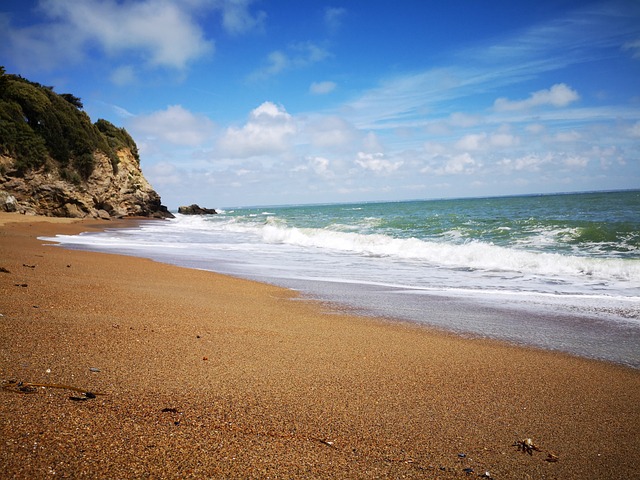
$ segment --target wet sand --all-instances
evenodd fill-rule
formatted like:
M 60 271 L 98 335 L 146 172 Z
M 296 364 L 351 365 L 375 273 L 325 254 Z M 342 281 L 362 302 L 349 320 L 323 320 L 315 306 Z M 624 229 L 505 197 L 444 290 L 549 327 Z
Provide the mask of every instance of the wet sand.
M 297 297 L 293 291 L 249 281 L 124 256 L 67 250 L 47 245 L 35 237 L 125 225 L 129 222 L 72 221 L 0 213 L 0 267 L 8 271 L 0 273 L 0 379 L 8 387 L 10 381 L 65 385 L 104 395 L 84 400 L 80 392 L 53 387 L 34 387 L 35 393 L 20 393 L 8 388 L 0 391 L 0 478 L 479 478 L 487 472 L 492 479 L 640 478 L 640 371 L 616 365 L 484 340 L 465 339 L 409 324 L 352 316 Z M 529 437 L 542 451 L 523 453 L 512 443 Z

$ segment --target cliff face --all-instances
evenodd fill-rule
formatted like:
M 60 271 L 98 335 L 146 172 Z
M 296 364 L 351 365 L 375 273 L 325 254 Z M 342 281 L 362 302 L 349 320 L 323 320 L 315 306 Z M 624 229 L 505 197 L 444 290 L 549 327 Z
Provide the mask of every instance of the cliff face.
M 57 95 L 52 89 L 13 75 L 7 75 L 0 66 L 0 210 L 51 216 L 108 218 L 130 216 L 165 218 L 172 217 L 142 173 L 136 145 L 127 132 L 104 120 L 92 124 L 79 99 L 69 94 Z
M 78 181 L 70 181 L 62 177 L 60 170 L 43 168 L 26 172 L 23 177 L 15 175 L 15 159 L 5 156 L 0 156 L 0 171 L 7 172 L 0 175 L 0 210 L 21 212 L 27 214 L 80 218 L 87 217 L 104 218 L 134 216 L 161 218 L 173 217 L 161 203 L 160 197 L 153 189 L 142 173 L 139 165 L 129 149 L 123 148 L 116 153 L 119 159 L 117 171 L 112 168 L 111 160 L 101 152 L 94 153 L 95 164 L 92 172 L 86 180 Z

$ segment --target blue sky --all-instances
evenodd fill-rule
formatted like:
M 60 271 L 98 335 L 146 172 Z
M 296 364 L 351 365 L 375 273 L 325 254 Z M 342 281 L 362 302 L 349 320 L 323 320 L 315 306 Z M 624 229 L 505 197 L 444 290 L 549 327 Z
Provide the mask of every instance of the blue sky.
M 209 207 L 439 198 L 640 188 L 640 2 L 635 0 L 600 2 L 558 0 L 518 1 L 428 1 L 142 0 L 4 0 L 0 5 L 0 63 L 7 71 L 80 97 L 93 122 L 102 117 L 129 130 L 139 147 L 144 174 L 170 208 L 193 203 Z

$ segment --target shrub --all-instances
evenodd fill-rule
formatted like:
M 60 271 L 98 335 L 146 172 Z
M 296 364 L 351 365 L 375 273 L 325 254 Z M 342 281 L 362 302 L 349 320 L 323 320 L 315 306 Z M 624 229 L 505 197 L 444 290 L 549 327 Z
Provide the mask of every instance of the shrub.
M 81 183 L 81 177 L 76 171 L 70 170 L 66 168 L 62 168 L 60 171 L 61 178 L 71 183 L 78 185 Z
M 23 174 L 28 170 L 43 167 L 48 157 L 52 159 L 59 169 L 67 169 L 65 175 L 69 176 L 72 169 L 84 180 L 92 174 L 95 165 L 94 154 L 98 150 L 109 157 L 112 167 L 116 172 L 119 161 L 116 151 L 121 148 L 129 148 L 139 163 L 139 157 L 136 144 L 126 130 L 116 127 L 106 120 L 99 120 L 93 125 L 87 114 L 82 110 L 83 106 L 81 99 L 71 94 L 56 94 L 52 88 L 35 83 L 16 75 L 6 74 L 4 67 L 0 67 L 0 151 L 16 159 L 19 174 Z
M 46 160 L 48 153 L 45 141 L 42 137 L 36 134 L 26 121 L 22 118 L 22 112 L 19 105 L 10 101 L 0 100 L 0 151 L 6 155 L 10 156 L 16 159 L 19 173 L 23 173 L 28 170 L 42 166 Z
M 125 129 L 116 127 L 108 121 L 100 118 L 95 124 L 98 129 L 106 138 L 110 147 L 116 150 L 124 148 L 129 148 L 135 158 L 139 163 L 139 154 L 134 140 Z

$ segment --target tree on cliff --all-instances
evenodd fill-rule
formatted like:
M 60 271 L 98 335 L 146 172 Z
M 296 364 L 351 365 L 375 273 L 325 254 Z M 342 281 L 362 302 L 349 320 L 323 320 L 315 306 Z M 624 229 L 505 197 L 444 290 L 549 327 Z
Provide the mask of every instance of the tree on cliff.
M 115 171 L 118 163 L 117 149 L 125 147 L 130 148 L 135 157 L 139 160 L 137 149 L 133 140 L 124 129 L 119 129 L 107 121 L 102 119 L 92 125 L 88 115 L 83 110 L 81 99 L 71 94 L 56 94 L 52 88 L 25 79 L 17 75 L 7 74 L 4 67 L 0 67 L 0 153 L 16 159 L 17 175 L 24 175 L 27 171 L 44 167 L 64 170 L 68 177 L 88 178 L 94 169 L 94 153 L 100 151 L 109 157 Z
M 7 74 L 4 67 L 0 67 L 0 210 L 56 216 L 107 218 L 136 215 L 163 218 L 172 216 L 161 203 L 160 197 L 142 174 L 137 147 L 131 136 L 124 129 L 116 127 L 104 119 L 92 124 L 80 98 L 69 93 L 57 94 L 52 87 L 44 86 L 16 75 Z

